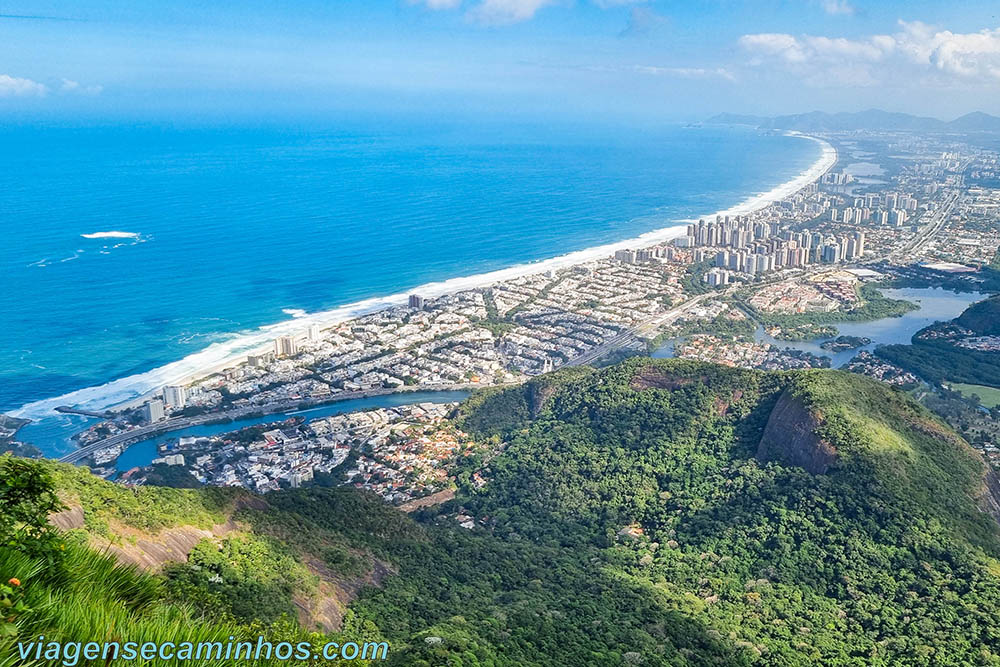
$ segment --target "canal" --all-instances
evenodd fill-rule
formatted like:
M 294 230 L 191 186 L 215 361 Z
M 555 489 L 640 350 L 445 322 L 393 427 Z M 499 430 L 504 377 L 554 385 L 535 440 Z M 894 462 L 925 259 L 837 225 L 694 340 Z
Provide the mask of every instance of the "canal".
M 135 443 L 127 448 L 117 460 L 116 468 L 120 471 L 128 470 L 134 467 L 147 465 L 158 456 L 157 449 L 159 444 L 182 437 L 205 437 L 227 432 L 262 423 L 278 422 L 294 416 L 302 417 L 308 420 L 356 411 L 428 402 L 437 403 L 460 402 L 471 394 L 467 391 L 424 391 L 420 392 L 407 392 L 374 397 L 347 400 L 313 408 L 246 418 L 224 423 L 195 426 L 166 433 Z

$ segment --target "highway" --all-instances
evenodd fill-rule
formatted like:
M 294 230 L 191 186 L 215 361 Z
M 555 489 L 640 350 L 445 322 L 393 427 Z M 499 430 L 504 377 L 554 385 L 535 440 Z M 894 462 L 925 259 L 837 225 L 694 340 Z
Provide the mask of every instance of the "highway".
M 898 249 L 891 252 L 886 259 L 890 261 L 897 260 L 907 260 L 911 256 L 920 252 L 931 239 L 944 228 L 960 196 L 959 192 L 953 192 L 938 211 L 934 212 L 931 220 L 917 236 Z
M 692 298 L 664 313 L 659 314 L 642 322 L 634 327 L 626 330 L 607 340 L 600 345 L 577 356 L 567 362 L 564 366 L 578 366 L 587 364 L 597 360 L 614 350 L 625 346 L 636 340 L 641 336 L 650 333 L 663 326 L 672 323 L 686 309 L 711 296 L 719 297 L 717 292 L 709 292 Z

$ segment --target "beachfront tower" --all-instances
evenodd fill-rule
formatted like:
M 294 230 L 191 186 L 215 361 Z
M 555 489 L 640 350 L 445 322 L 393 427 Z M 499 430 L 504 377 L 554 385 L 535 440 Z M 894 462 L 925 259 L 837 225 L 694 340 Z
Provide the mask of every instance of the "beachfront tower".
M 165 416 L 164 411 L 164 404 L 162 400 L 158 399 L 154 399 L 145 403 L 143 407 L 143 414 L 146 421 L 152 423 L 163 420 Z
M 275 354 L 278 357 L 287 357 L 297 355 L 297 345 L 295 339 L 291 336 L 286 335 L 276 338 L 274 342 Z
M 185 387 L 181 386 L 165 386 L 163 389 L 163 400 L 165 405 L 177 409 L 181 409 L 185 407 L 187 396 L 187 391 Z

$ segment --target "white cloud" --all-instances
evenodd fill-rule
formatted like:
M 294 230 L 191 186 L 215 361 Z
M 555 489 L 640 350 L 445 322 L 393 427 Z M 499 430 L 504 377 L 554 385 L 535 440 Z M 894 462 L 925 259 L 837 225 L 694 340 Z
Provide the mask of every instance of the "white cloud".
M 486 25 L 503 25 L 516 23 L 531 19 L 544 7 L 559 4 L 571 4 L 572 0 L 478 0 L 466 13 L 466 17 L 474 22 Z M 412 5 L 423 5 L 432 10 L 452 10 L 462 7 L 465 0 L 405 0 Z M 644 3 L 648 0 L 590 0 L 593 4 L 604 9 Z
M 29 79 L 14 77 L 4 74 L 0 74 L 0 98 L 7 97 L 38 97 L 43 96 L 49 91 L 45 85 Z
M 84 85 L 79 83 L 79 82 L 63 78 L 59 90 L 64 93 L 88 95 L 97 95 L 101 93 L 104 87 L 97 85 Z
M 633 70 L 639 73 L 655 76 L 672 76 L 681 78 L 696 79 L 721 78 L 731 81 L 735 81 L 735 76 L 728 70 L 724 68 L 697 68 L 675 67 L 645 66 L 638 65 L 633 67 Z
M 800 41 L 791 35 L 778 33 L 761 33 L 742 36 L 739 41 L 740 45 L 745 49 L 755 55 L 773 56 L 790 63 L 806 61 L 806 54 Z
M 856 11 L 855 7 L 846 0 L 823 0 L 822 3 L 823 8 L 829 15 L 854 15 Z
M 544 6 L 554 4 L 555 0 L 482 0 L 479 4 L 470 10 L 468 14 L 469 18 L 476 22 L 491 25 L 501 25 L 515 23 L 533 18 L 536 12 Z
M 891 35 L 874 35 L 859 39 L 836 38 L 808 35 L 795 36 L 782 33 L 770 33 L 743 35 L 738 44 L 751 55 L 750 65 L 776 65 L 801 77 L 805 82 L 816 85 L 851 83 L 855 85 L 874 85 L 907 77 L 921 77 L 921 83 L 936 85 L 975 84 L 994 86 L 1000 81 L 1000 28 L 972 33 L 956 33 L 934 29 L 926 24 L 900 21 L 900 31 Z

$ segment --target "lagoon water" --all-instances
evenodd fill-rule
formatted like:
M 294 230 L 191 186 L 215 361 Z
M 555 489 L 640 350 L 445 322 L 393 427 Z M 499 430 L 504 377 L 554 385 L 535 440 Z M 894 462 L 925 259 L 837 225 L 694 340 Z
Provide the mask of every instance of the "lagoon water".
M 63 436 L 86 421 L 50 413 L 64 394 L 145 373 L 261 327 L 300 315 L 412 289 L 426 283 L 495 270 L 629 238 L 734 205 L 794 178 L 818 159 L 821 147 L 805 138 L 757 133 L 743 128 L 665 126 L 654 130 L 616 127 L 356 120 L 321 126 L 273 128 L 56 127 L 27 125 L 0 128 L 0 216 L 7 241 L 0 248 L 0 409 L 37 420 L 21 434 L 51 455 L 69 447 Z M 103 396 L 93 393 L 107 405 L 127 396 Z
M 257 424 L 279 422 L 292 417 L 302 417 L 307 421 L 354 411 L 369 410 L 418 403 L 444 403 L 459 402 L 468 397 L 470 392 L 464 391 L 426 391 L 424 392 L 409 392 L 382 396 L 348 400 L 304 410 L 281 414 L 274 414 L 247 418 L 225 423 L 196 426 L 167 433 L 134 444 L 125 449 L 115 463 L 117 471 L 122 472 L 135 467 L 149 465 L 152 460 L 158 456 L 158 445 L 183 437 L 204 437 L 233 431 Z
M 835 353 L 823 349 L 820 344 L 832 338 L 823 338 L 811 341 L 785 341 L 776 339 L 764 332 L 763 328 L 758 326 L 755 337 L 758 342 L 771 344 L 783 349 L 788 348 L 805 351 L 820 356 L 830 357 L 832 368 L 839 368 L 848 362 L 862 350 L 870 351 L 879 345 L 900 344 L 910 344 L 913 334 L 937 321 L 948 321 L 958 316 L 971 304 L 983 299 L 985 295 L 976 292 L 958 293 L 939 288 L 904 288 L 900 289 L 885 289 L 881 292 L 888 298 L 907 300 L 918 305 L 920 309 L 911 311 L 899 317 L 891 317 L 868 322 L 851 322 L 835 323 L 839 335 L 871 338 L 872 343 L 863 347 Z M 674 340 L 665 342 L 652 356 L 660 358 L 673 357 Z

